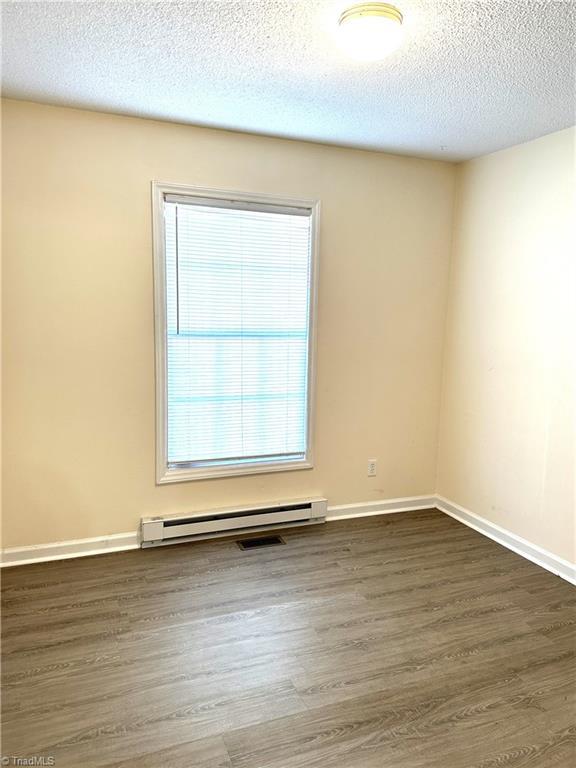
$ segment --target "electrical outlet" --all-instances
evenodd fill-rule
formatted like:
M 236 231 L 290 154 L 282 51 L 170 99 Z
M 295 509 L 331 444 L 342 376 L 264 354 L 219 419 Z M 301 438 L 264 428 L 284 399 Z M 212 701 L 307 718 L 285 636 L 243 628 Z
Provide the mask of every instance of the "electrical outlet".
M 377 472 L 377 459 L 373 458 L 372 459 L 368 459 L 368 471 L 367 473 L 369 477 L 373 477 L 376 476 Z

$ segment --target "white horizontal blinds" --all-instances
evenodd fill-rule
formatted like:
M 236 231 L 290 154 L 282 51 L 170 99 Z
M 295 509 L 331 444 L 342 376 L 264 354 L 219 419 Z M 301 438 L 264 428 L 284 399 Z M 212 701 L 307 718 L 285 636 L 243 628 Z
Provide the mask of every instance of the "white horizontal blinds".
M 198 203 L 173 202 L 165 201 L 167 320 L 168 464 L 203 464 L 302 459 L 306 454 L 311 227 L 310 211 L 282 209 L 247 210 L 232 206 L 224 208 L 218 201 Z

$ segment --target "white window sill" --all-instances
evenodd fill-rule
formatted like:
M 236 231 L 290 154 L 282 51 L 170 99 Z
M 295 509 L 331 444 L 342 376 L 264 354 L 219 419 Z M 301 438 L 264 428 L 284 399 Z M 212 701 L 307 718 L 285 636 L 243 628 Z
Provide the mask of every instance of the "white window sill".
M 289 461 L 281 462 L 259 463 L 252 465 L 241 464 L 221 466 L 204 467 L 196 469 L 192 468 L 184 468 L 172 469 L 165 467 L 159 468 L 156 481 L 158 485 L 198 480 L 267 473 L 310 469 L 314 467 L 311 461 L 307 460 Z

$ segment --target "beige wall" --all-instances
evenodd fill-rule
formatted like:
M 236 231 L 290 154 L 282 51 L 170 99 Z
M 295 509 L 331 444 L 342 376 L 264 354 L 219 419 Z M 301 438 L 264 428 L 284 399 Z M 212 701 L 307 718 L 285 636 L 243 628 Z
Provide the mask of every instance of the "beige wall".
M 4 103 L 4 347 L 5 365 L 4 546 L 8 547 L 136 530 L 140 515 L 182 512 L 208 507 L 322 493 L 334 504 L 424 494 L 434 492 L 444 317 L 451 230 L 454 165 L 10 101 Z M 316 465 L 314 470 L 158 486 L 154 482 L 154 376 L 150 183 L 152 179 L 188 184 L 322 199 L 320 291 L 319 296 Z M 366 477 L 367 457 L 378 457 L 378 477 Z
M 576 561 L 575 520 L 575 372 L 576 286 L 575 129 L 569 129 L 465 164 L 459 171 L 458 198 L 447 331 L 437 492 L 473 512 L 569 560 Z

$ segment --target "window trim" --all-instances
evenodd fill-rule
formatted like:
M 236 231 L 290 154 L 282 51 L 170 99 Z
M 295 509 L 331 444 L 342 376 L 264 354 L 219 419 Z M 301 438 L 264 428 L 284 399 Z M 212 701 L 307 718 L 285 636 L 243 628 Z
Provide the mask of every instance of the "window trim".
M 156 392 L 156 479 L 157 485 L 213 478 L 299 470 L 313 468 L 316 373 L 316 331 L 319 255 L 319 230 L 320 200 L 284 197 L 153 181 L 152 185 L 152 214 L 154 277 L 155 374 Z M 239 464 L 217 465 L 199 468 L 189 467 L 170 468 L 167 459 L 167 355 L 166 332 L 166 271 L 164 217 L 164 200 L 166 195 L 232 201 L 258 207 L 303 208 L 310 211 L 311 231 L 310 282 L 308 356 L 307 429 L 307 449 L 304 459 L 267 462 L 259 462 L 253 465 Z

